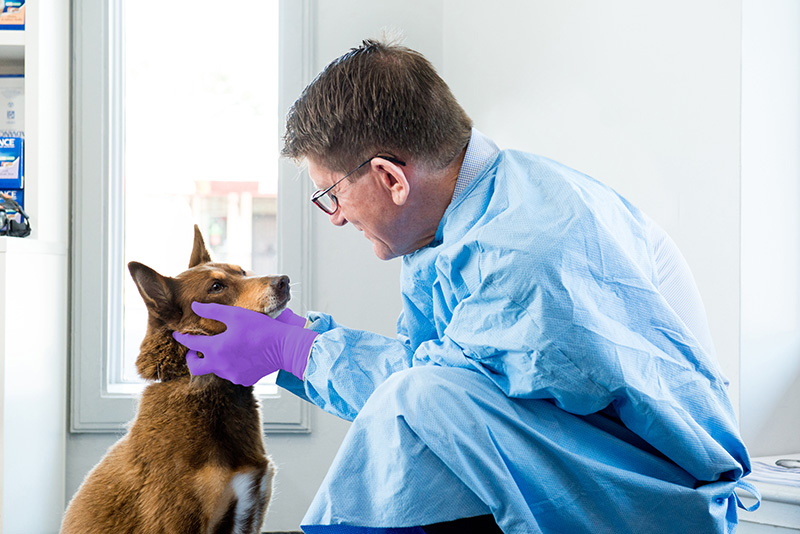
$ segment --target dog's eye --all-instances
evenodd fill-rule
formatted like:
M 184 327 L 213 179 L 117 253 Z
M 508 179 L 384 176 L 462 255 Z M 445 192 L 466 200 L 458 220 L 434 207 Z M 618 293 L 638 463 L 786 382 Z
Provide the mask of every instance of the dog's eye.
M 218 293 L 225 289 L 226 287 L 222 282 L 218 281 L 214 281 L 209 290 L 210 293 Z

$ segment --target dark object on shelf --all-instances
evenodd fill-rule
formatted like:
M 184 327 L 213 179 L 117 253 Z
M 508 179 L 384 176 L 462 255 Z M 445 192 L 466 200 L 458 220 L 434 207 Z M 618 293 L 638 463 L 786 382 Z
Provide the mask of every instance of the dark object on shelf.
M 31 232 L 31 228 L 28 216 L 16 201 L 7 196 L 0 196 L 0 236 L 27 237 Z M 21 221 L 17 221 L 17 215 L 21 216 Z

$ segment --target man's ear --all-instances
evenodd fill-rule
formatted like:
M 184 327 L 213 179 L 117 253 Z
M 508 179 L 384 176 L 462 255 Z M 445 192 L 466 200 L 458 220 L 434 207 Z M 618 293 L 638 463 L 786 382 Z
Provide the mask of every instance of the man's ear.
M 391 194 L 392 200 L 398 206 L 405 204 L 410 192 L 410 183 L 404 167 L 379 157 L 372 160 L 371 164 L 373 172 L 376 172 L 379 177 L 381 186 Z

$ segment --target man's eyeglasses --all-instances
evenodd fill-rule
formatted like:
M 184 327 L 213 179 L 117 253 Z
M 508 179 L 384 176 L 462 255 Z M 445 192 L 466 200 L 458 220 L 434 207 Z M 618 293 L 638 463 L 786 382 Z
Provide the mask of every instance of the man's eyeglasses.
M 337 211 L 339 206 L 337 197 L 331 192 L 338 184 L 369 163 L 376 158 L 381 158 L 398 165 L 405 166 L 406 163 L 392 156 L 376 154 L 365 161 L 351 171 L 346 174 L 325 190 L 318 190 L 311 196 L 311 201 L 327 214 L 333 214 Z

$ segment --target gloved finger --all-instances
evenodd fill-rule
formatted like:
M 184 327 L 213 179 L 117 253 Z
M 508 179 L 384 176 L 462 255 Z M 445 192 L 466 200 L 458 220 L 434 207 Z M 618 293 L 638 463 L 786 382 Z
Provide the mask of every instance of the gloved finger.
M 192 311 L 201 317 L 221 322 L 226 326 L 231 326 L 233 323 L 251 315 L 257 315 L 261 317 L 267 317 L 267 316 L 239 306 L 229 306 L 225 304 L 218 304 L 215 302 L 198 302 L 192 302 Z
M 302 317 L 296 314 L 290 309 L 286 308 L 274 319 L 282 323 L 294 326 L 304 327 L 307 321 L 305 317 Z
M 243 308 L 215 303 L 205 303 L 194 301 L 191 306 L 194 313 L 201 317 L 219 321 L 225 323 L 226 325 L 234 319 L 235 319 L 236 315 L 244 311 L 250 311 Z
M 192 375 L 197 376 L 208 374 L 214 372 L 208 358 L 201 358 L 196 350 L 189 350 L 186 357 L 187 364 Z
M 190 349 L 201 352 L 205 352 L 213 347 L 216 342 L 213 338 L 216 336 L 193 335 L 177 332 L 173 332 L 173 338 L 180 343 Z

